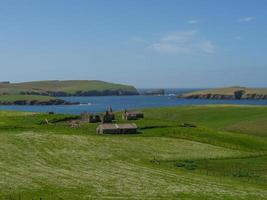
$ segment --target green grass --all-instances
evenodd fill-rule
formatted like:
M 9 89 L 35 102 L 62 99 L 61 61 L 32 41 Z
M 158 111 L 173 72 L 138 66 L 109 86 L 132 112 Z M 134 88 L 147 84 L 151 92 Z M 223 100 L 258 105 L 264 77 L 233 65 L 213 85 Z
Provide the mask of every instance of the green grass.
M 85 92 L 90 91 L 99 91 L 112 90 L 110 91 L 117 90 L 115 91 L 120 90 L 128 92 L 136 92 L 136 89 L 132 86 L 110 83 L 101 81 L 97 81 L 77 80 L 70 80 L 66 81 L 42 81 L 28 82 L 20 83 L 4 84 L 0 84 L 0 94 L 5 94 L 3 93 L 12 94 L 19 94 L 22 92 L 33 92 L 37 94 L 41 94 L 49 92 L 64 92 L 70 95 L 74 94 L 79 91 Z
M 260 136 L 267 137 L 267 119 L 265 118 L 263 118 L 258 119 L 250 119 L 246 120 L 230 125 L 224 128 L 227 130 L 235 132 L 250 134 L 252 134 Z
M 135 121 L 140 128 L 137 135 L 95 135 L 96 124 L 84 124 L 79 128 L 70 128 L 64 119 L 77 116 L 69 115 L 53 115 L 7 111 L 0 111 L 0 199 L 126 199 L 228 199 L 238 200 L 267 199 L 267 141 L 265 125 L 267 117 L 267 107 L 253 106 L 184 106 L 168 108 L 144 109 L 145 119 Z M 194 123 L 197 128 L 178 127 L 182 123 Z M 126 122 L 119 117 L 121 113 L 117 113 L 118 122 Z M 45 119 L 52 123 L 46 124 L 40 123 Z

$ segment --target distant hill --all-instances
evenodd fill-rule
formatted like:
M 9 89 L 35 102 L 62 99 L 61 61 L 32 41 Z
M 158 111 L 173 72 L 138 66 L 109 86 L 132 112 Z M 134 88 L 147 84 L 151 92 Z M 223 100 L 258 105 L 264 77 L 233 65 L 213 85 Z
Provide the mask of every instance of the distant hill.
M 138 93 L 135 87 L 126 85 L 110 83 L 102 81 L 92 80 L 71 80 L 61 81 L 55 80 L 53 81 L 40 81 L 17 83 L 12 83 L 4 82 L 0 83 L 0 95 L 32 95 L 55 96 L 97 96 L 118 95 L 134 95 L 138 94 Z
M 254 88 L 236 87 L 229 87 L 225 88 L 211 89 L 206 90 L 196 91 L 179 95 L 178 98 L 197 99 L 256 99 L 263 100 L 263 99 L 267 100 L 267 88 Z

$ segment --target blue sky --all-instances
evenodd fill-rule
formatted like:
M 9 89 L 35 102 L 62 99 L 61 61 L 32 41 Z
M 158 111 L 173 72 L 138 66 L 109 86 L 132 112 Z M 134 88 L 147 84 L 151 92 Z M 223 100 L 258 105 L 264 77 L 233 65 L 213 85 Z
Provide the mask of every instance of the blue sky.
M 255 87 L 267 87 L 267 0 L 167 0 L 65 0 L 0 0 L 0 81 L 9 80 L 15 82 L 34 80 L 76 79 L 95 79 L 130 84 L 140 87 L 219 87 L 237 85 Z

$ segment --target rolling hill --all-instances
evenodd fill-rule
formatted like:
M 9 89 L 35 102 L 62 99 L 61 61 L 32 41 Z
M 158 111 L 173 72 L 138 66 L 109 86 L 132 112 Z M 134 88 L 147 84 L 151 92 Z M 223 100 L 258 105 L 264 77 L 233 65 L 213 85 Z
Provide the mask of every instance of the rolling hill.
M 205 90 L 196 91 L 192 92 L 183 94 L 178 96 L 178 98 L 197 99 L 263 99 L 267 100 L 267 89 L 265 88 L 255 88 L 235 87 L 228 87 L 226 88 L 211 89 Z
M 137 89 L 132 86 L 110 83 L 101 81 L 93 80 L 71 80 L 61 81 L 55 80 L 53 81 L 37 81 L 33 82 L 13 83 L 4 82 L 0 83 L 0 95 L 33 95 L 56 96 L 96 96 L 117 95 L 138 95 Z

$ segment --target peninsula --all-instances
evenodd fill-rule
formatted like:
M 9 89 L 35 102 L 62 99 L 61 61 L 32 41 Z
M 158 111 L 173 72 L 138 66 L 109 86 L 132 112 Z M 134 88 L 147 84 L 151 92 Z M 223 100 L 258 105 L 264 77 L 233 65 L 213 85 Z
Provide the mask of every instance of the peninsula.
M 17 83 L 11 83 L 8 81 L 0 82 L 0 105 L 68 105 L 79 104 L 77 103 L 67 102 L 63 100 L 57 97 L 80 96 L 109 96 L 132 95 L 138 95 L 137 89 L 135 87 L 126 85 L 104 82 L 105 81 L 89 80 L 71 80 L 61 81 L 56 80 L 52 81 L 40 81 Z
M 53 97 L 48 96 L 34 95 L 0 95 L 0 105 L 76 105 L 80 103 L 76 102 L 68 102 L 64 100 Z
M 222 99 L 227 100 L 225 99 L 233 100 L 248 99 L 263 100 L 267 100 L 267 89 L 265 88 L 256 88 L 236 87 L 229 87 L 225 88 L 211 89 L 196 91 L 179 95 L 178 98 L 193 99 Z
M 110 83 L 102 81 L 94 80 L 68 80 L 64 81 L 54 80 L 52 81 L 39 81 L 18 83 L 14 83 L 4 82 L 0 83 L 0 95 L 6 94 L 11 95 L 37 95 L 61 97 L 66 96 L 98 96 L 121 95 L 137 95 L 138 93 L 135 87 L 121 84 Z

